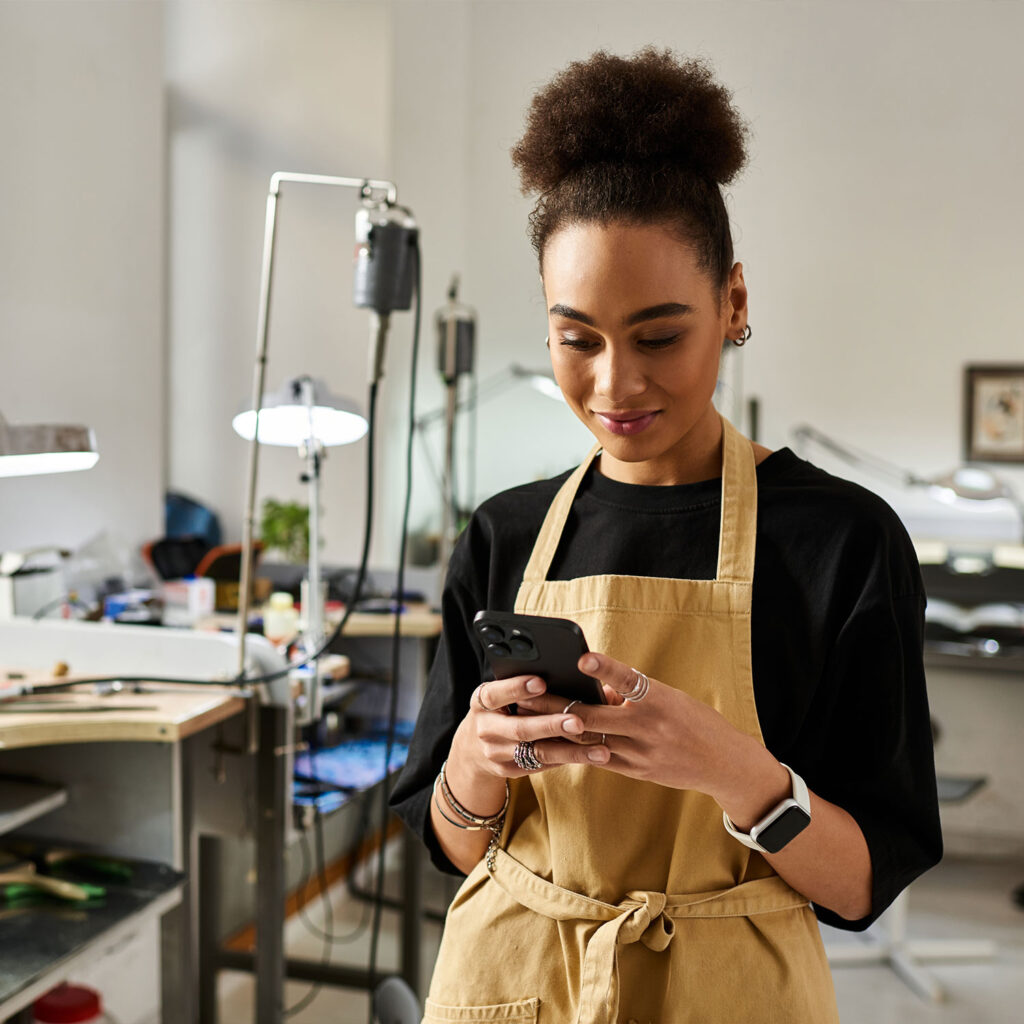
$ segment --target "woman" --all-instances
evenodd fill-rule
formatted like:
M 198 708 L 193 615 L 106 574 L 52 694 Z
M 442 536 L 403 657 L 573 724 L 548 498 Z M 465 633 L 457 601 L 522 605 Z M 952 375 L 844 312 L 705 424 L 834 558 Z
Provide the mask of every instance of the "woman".
M 568 404 L 595 436 L 597 447 L 575 472 L 501 493 L 478 509 L 453 554 L 444 597 L 444 635 L 394 806 L 423 837 L 440 868 L 469 875 L 451 906 L 427 1006 L 426 1021 L 834 1022 L 835 1000 L 815 917 L 844 928 L 865 928 L 907 883 L 938 860 L 941 850 L 921 650 L 924 597 L 912 547 L 894 514 L 876 496 L 804 463 L 785 448 L 774 453 L 741 437 L 711 406 L 723 342 L 749 339 L 747 292 L 720 191 L 744 164 L 744 125 L 706 66 L 648 48 L 629 60 L 601 53 L 567 68 L 534 98 L 525 135 L 512 152 L 526 190 L 541 194 L 530 221 L 544 288 L 552 368 Z M 579 666 L 603 684 L 607 706 L 566 705 L 531 675 L 489 682 L 470 623 L 476 610 L 512 609 L 579 622 L 593 652 Z

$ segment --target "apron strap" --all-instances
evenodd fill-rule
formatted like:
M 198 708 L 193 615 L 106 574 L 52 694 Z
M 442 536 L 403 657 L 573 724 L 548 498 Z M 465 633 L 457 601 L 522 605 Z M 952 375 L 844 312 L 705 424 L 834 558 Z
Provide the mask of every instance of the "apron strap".
M 757 514 L 757 486 L 755 462 L 751 443 L 736 430 L 727 419 L 721 417 L 723 428 L 723 462 L 720 537 L 716 579 L 726 582 L 750 583 L 753 579 Z M 546 580 L 574 500 L 584 476 L 601 449 L 601 445 L 595 445 L 584 460 L 562 485 L 548 510 L 524 573 L 523 582 L 540 584 Z
M 722 416 L 723 434 L 723 461 L 720 538 L 717 581 L 751 583 L 753 579 L 757 520 L 757 488 L 756 467 L 752 443 L 737 431 L 726 418 Z
M 527 583 L 541 583 L 545 581 L 561 538 L 568 515 L 580 485 L 593 460 L 601 450 L 601 445 L 595 445 L 584 460 L 563 484 L 549 508 L 524 573 L 523 581 Z
M 619 905 L 609 904 L 559 886 L 535 874 L 501 848 L 497 848 L 488 869 L 493 880 L 516 902 L 528 909 L 557 921 L 583 920 L 601 922 L 587 943 L 581 974 L 577 1024 L 616 1024 L 619 1015 L 618 954 L 619 947 L 638 941 L 657 952 L 666 950 L 674 935 L 674 920 L 687 918 L 744 917 L 778 911 L 806 908 L 809 902 L 776 875 L 746 882 L 730 888 L 701 894 L 677 895 L 632 890 Z

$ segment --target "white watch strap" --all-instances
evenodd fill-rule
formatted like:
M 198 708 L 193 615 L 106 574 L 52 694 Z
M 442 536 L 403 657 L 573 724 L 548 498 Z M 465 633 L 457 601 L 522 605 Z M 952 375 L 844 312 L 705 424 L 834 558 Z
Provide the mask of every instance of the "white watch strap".
M 792 768 L 780 762 L 790 775 L 791 783 L 791 796 L 780 802 L 752 827 L 752 831 L 766 824 L 790 798 L 806 813 L 810 816 L 810 803 L 808 789 L 804 781 Z M 762 852 L 767 852 L 759 843 L 748 834 L 738 829 L 723 810 L 723 824 L 727 832 L 734 838 L 749 848 Z

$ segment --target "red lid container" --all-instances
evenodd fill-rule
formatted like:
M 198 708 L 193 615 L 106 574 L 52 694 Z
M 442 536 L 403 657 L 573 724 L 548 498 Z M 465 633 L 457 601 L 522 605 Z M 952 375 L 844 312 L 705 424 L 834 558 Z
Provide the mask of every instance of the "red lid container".
M 80 986 L 62 984 L 44 995 L 34 1003 L 33 1012 L 36 1021 L 40 1024 L 85 1024 L 85 1022 L 98 1021 L 102 1013 L 102 1005 L 100 995 L 93 990 Z

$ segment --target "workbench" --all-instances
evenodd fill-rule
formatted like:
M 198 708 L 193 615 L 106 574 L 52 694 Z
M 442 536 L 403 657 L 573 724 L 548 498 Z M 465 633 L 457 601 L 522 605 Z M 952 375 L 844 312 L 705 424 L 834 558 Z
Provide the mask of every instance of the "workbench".
M 36 839 L 81 846 L 98 853 L 152 863 L 144 884 L 112 894 L 101 921 L 86 920 L 71 928 L 61 928 L 50 949 L 51 958 L 4 958 L 6 969 L 0 976 L 0 1020 L 6 1019 L 62 980 L 86 980 L 97 961 L 152 929 L 158 933 L 160 992 L 153 995 L 156 1010 L 166 1022 L 192 1020 L 195 911 L 182 891 L 192 860 L 192 768 L 200 746 L 209 747 L 209 729 L 240 713 L 247 703 L 233 690 L 202 687 L 191 692 L 125 691 L 98 699 L 91 686 L 41 698 L 37 701 L 54 709 L 0 714 L 0 775 L 38 778 L 48 782 L 37 804 L 42 816 L 32 819 L 30 810 L 12 822 Z M 57 710 L 68 705 L 94 706 L 102 700 L 140 710 L 89 711 Z M 57 795 L 44 799 L 46 787 Z M 53 928 L 42 913 L 43 926 Z

